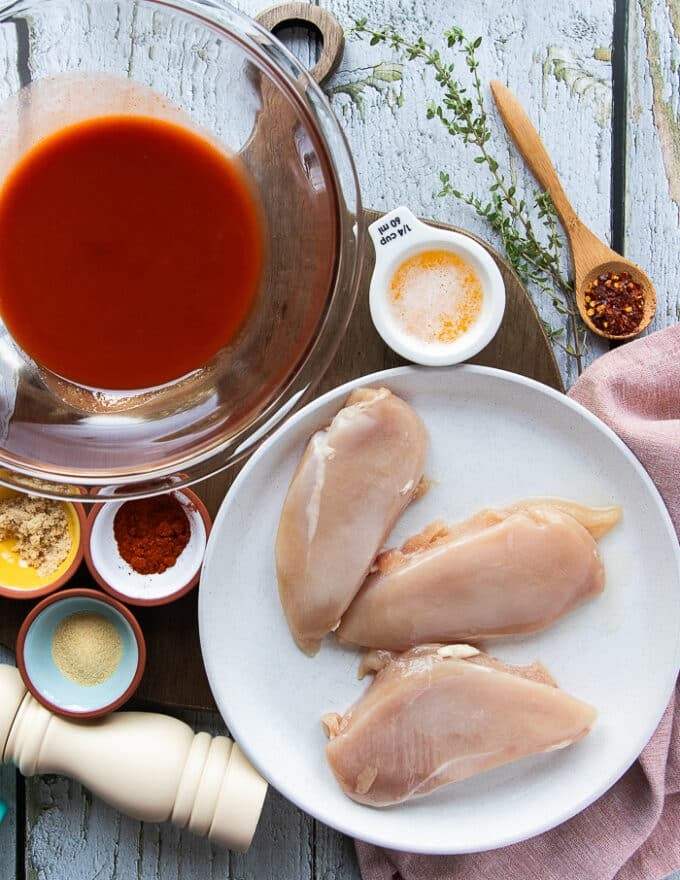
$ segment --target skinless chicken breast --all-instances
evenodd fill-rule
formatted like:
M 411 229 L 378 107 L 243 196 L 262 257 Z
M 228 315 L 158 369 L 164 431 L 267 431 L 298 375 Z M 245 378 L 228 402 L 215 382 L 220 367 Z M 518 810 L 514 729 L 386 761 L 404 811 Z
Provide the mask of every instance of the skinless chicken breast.
M 308 654 L 316 653 L 323 637 L 334 629 L 366 577 L 377 554 L 400 514 L 419 491 L 428 445 L 426 429 L 413 409 L 386 389 L 363 388 L 353 392 L 327 429 L 317 432 L 311 439 L 293 478 L 281 514 L 275 549 L 277 573 L 281 602 L 292 634 L 299 647 Z
M 504 510 L 485 510 L 468 520 L 452 527 L 436 521 L 401 547 L 379 555 L 374 569 L 344 615 L 336 636 L 342 641 L 367 647 L 400 651 L 421 644 L 476 640 L 541 630 L 604 589 L 604 570 L 595 540 L 617 523 L 622 512 L 618 507 L 595 509 L 557 500 L 541 499 L 523 502 Z
M 468 645 L 422 646 L 398 656 L 382 650 L 368 653 L 361 670 L 377 673 L 366 694 L 343 716 L 331 713 L 322 719 L 330 739 L 326 748 L 328 762 L 344 793 L 357 802 L 377 807 L 390 805 L 427 794 L 444 785 L 464 779 L 523 757 L 566 747 L 588 733 L 596 717 L 596 709 L 560 690 L 542 665 L 536 663 L 526 667 L 510 667 Z

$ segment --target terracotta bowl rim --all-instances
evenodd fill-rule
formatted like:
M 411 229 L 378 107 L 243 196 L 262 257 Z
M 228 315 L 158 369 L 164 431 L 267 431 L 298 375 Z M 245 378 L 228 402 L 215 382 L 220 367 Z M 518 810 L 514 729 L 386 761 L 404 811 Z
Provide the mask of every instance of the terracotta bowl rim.
M 96 567 L 92 558 L 91 547 L 91 537 L 94 521 L 104 507 L 112 502 L 94 503 L 87 517 L 86 531 L 83 543 L 83 556 L 89 572 L 94 579 L 105 592 L 120 602 L 129 605 L 139 607 L 153 607 L 169 604 L 188 594 L 199 583 L 202 567 L 202 562 L 193 576 L 187 583 L 178 589 L 164 596 L 147 599 L 131 596 L 120 591 L 103 577 Z M 206 533 L 206 547 L 212 526 L 212 521 L 206 506 L 202 500 L 196 493 L 189 489 L 183 487 L 162 494 L 168 495 L 179 494 L 186 496 L 199 513 L 203 521 Z M 123 504 L 132 499 L 115 499 L 116 503 Z
M 14 587 L 10 587 L 0 584 L 0 596 L 11 599 L 20 600 L 30 600 L 46 596 L 55 592 L 71 579 L 84 558 L 84 547 L 86 534 L 88 534 L 88 515 L 82 502 L 62 499 L 61 503 L 72 506 L 78 519 L 79 529 L 78 544 L 74 558 L 68 568 L 57 578 L 44 586 L 30 589 Z
M 119 708 L 130 699 L 138 688 L 145 670 L 147 655 L 145 639 L 140 625 L 131 610 L 112 597 L 100 591 L 88 588 L 73 588 L 47 596 L 31 610 L 21 625 L 16 641 L 16 655 L 17 665 L 24 683 L 36 700 L 56 714 L 66 717 L 81 719 L 101 717 Z M 49 606 L 65 599 L 79 597 L 90 598 L 108 605 L 118 612 L 131 626 L 137 646 L 138 655 L 136 672 L 130 684 L 122 694 L 110 703 L 97 709 L 81 712 L 65 709 L 44 697 L 34 684 L 26 668 L 24 656 L 25 641 L 30 627 L 40 614 Z

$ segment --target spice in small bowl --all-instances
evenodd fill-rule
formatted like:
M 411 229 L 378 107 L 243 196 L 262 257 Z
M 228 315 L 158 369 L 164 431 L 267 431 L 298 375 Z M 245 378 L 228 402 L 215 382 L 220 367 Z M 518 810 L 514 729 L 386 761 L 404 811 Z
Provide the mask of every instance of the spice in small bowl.
M 55 591 L 70 579 L 77 569 L 83 557 L 82 538 L 86 523 L 85 510 L 81 503 L 60 501 L 23 493 L 0 486 L 0 595 L 20 599 L 33 599 Z
M 117 601 L 94 590 L 72 589 L 47 597 L 32 610 L 21 627 L 17 642 L 17 662 L 26 686 L 39 701 L 58 714 L 80 718 L 93 718 L 107 713 L 119 707 L 131 697 L 141 680 L 146 660 L 145 642 L 139 625 L 130 611 Z
M 369 300 L 372 320 L 380 336 L 394 351 L 410 361 L 429 366 L 440 366 L 458 363 L 476 354 L 489 343 L 499 328 L 505 309 L 505 286 L 499 270 L 492 256 L 477 240 L 466 234 L 425 224 L 403 206 L 388 213 L 368 227 L 375 246 L 376 262 L 370 285 Z
M 89 535 L 85 545 L 85 558 L 92 575 L 103 588 L 118 599 L 132 605 L 160 605 L 176 600 L 191 590 L 198 581 L 210 527 L 210 518 L 204 505 L 195 493 L 185 490 L 129 501 L 111 501 L 94 506 L 89 521 Z

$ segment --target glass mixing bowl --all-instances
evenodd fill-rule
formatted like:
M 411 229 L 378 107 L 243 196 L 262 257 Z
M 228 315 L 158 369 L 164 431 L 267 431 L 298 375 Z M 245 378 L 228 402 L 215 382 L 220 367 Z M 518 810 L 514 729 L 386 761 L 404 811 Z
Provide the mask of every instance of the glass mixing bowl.
M 245 166 L 259 195 L 266 229 L 267 258 L 256 302 L 236 338 L 201 368 L 173 383 L 132 392 L 80 387 L 33 362 L 0 324 L 0 483 L 57 497 L 86 492 L 105 497 L 140 497 L 195 482 L 229 466 L 254 449 L 311 392 L 330 361 L 346 327 L 356 295 L 362 252 L 360 198 L 354 166 L 344 136 L 320 88 L 289 52 L 262 26 L 224 4 L 183 0 L 28 0 L 0 8 L 0 184 L 23 153 L 45 136 L 70 123 L 110 113 L 141 113 L 180 120 L 221 144 Z M 78 332 L 62 344 L 79 346 Z

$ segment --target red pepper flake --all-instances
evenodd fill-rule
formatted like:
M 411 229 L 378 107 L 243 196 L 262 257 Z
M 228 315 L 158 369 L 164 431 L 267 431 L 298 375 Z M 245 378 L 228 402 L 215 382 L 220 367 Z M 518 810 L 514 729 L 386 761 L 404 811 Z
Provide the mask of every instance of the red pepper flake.
M 634 332 L 644 317 L 644 292 L 642 287 L 634 281 L 628 272 L 615 273 L 610 272 L 599 276 L 588 284 L 585 291 L 586 314 L 595 326 L 613 336 L 623 336 Z
M 190 523 L 182 505 L 172 494 L 125 502 L 117 512 L 114 518 L 114 535 L 117 542 L 120 555 L 136 571 L 141 574 L 158 574 L 173 566 L 190 539 Z

